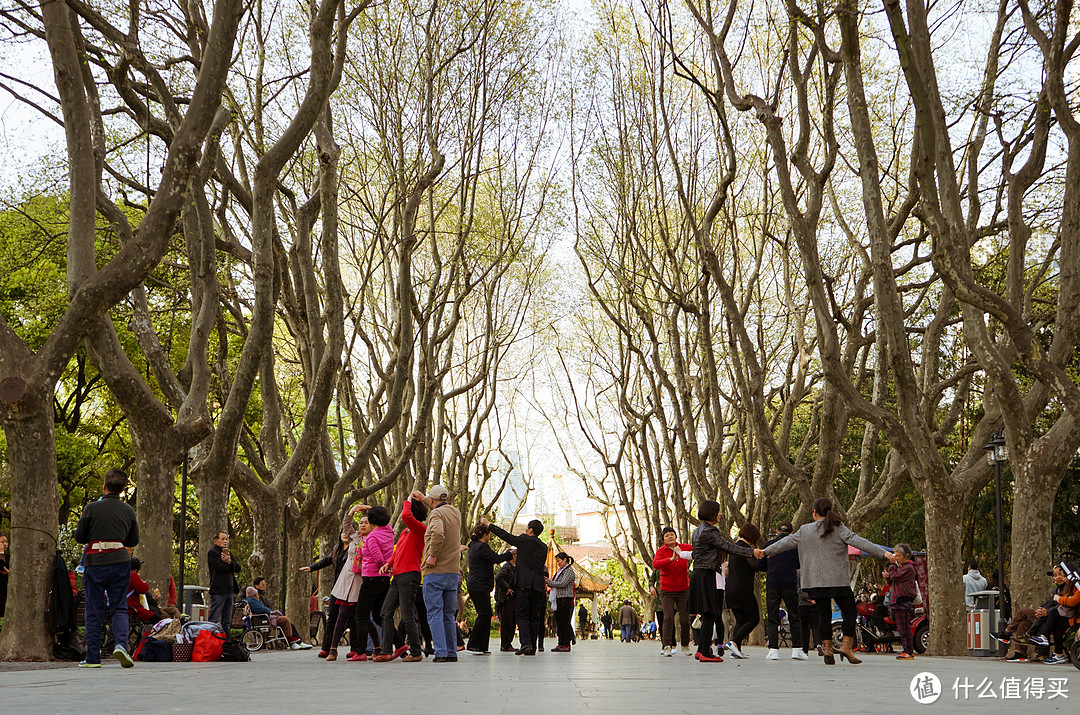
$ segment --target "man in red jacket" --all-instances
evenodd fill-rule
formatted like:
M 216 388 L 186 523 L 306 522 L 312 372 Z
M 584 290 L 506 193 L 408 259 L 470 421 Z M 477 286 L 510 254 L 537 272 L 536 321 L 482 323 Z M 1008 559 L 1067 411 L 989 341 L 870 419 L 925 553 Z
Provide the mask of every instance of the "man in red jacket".
M 426 530 L 425 520 L 428 513 L 428 506 L 422 501 L 410 498 L 404 501 L 401 514 L 406 527 L 398 537 L 391 559 L 379 571 L 392 576 L 381 610 L 382 626 L 382 640 L 381 653 L 374 658 L 374 662 L 386 662 L 404 655 L 403 662 L 417 662 L 422 660 L 419 628 L 417 620 L 416 596 L 421 580 L 420 568 Z M 406 646 L 393 650 L 394 625 L 394 612 L 400 607 L 407 639 L 409 655 L 405 655 Z
M 660 580 L 661 602 L 664 616 L 662 632 L 662 652 L 664 656 L 671 657 L 675 651 L 674 609 L 679 611 L 681 643 L 683 653 L 689 656 L 691 652 L 689 647 L 690 627 L 687 606 L 689 587 L 688 571 L 693 549 L 691 545 L 679 542 L 675 530 L 671 527 L 665 527 L 662 532 L 664 542 L 655 553 L 652 567 L 660 572 Z

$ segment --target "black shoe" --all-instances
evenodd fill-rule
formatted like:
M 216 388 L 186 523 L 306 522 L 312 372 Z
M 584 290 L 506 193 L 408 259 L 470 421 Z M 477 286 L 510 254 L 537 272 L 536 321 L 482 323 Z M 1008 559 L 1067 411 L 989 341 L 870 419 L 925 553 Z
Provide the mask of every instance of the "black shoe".
M 451 662 L 455 663 L 459 661 L 457 656 L 449 656 L 445 658 L 446 663 L 447 662 Z
M 508 647 L 502 647 L 500 648 L 500 652 L 516 652 L 516 648 L 515 650 L 512 646 Z
M 449 658 L 442 656 L 438 656 L 433 659 L 434 664 L 435 663 L 442 663 L 449 662 Z
M 529 647 L 524 649 L 523 650 L 522 655 L 529 656 L 536 656 L 537 650 L 533 648 Z
M 545 649 L 541 646 L 537 648 L 538 653 L 539 652 L 544 652 Z
M 524 655 L 525 651 L 529 648 L 527 646 L 523 646 L 515 651 L 515 655 Z

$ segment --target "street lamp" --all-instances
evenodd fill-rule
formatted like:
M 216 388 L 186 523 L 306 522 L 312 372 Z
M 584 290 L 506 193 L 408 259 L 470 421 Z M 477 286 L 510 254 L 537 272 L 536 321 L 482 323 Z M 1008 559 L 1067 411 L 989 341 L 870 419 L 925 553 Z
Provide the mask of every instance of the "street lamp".
M 997 559 L 999 602 L 999 609 L 1004 607 L 1004 561 L 1003 538 L 1002 497 L 1002 475 L 1001 466 L 1008 458 L 1005 439 L 1002 430 L 998 430 L 984 447 L 987 452 L 988 462 L 994 466 L 996 483 L 996 510 L 995 519 L 996 525 Z

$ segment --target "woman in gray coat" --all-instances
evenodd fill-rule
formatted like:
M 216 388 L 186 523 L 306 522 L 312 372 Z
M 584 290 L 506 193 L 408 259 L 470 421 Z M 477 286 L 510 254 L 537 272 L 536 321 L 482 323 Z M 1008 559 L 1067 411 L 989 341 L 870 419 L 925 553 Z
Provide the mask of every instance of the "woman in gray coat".
M 801 587 L 816 604 L 819 620 L 819 637 L 823 646 L 825 664 L 835 665 L 832 635 L 832 601 L 835 600 L 843 615 L 843 644 L 838 653 L 855 665 L 862 661 L 853 654 L 853 645 L 857 615 L 855 599 L 850 584 L 848 544 L 876 556 L 893 560 L 893 555 L 883 547 L 875 544 L 857 535 L 847 527 L 833 510 L 831 500 L 823 497 L 814 501 L 813 508 L 813 522 L 806 524 L 788 537 L 780 540 L 763 549 L 756 549 L 755 554 L 759 559 L 795 548 L 799 549 Z

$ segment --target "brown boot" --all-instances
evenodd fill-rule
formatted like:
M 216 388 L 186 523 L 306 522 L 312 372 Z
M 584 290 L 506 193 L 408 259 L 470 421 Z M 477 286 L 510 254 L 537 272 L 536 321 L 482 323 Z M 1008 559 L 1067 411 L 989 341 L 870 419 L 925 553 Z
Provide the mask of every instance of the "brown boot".
M 835 661 L 833 649 L 833 641 L 830 639 L 822 641 L 821 645 L 823 650 L 823 657 L 825 665 L 835 665 Z
M 845 636 L 842 641 L 842 645 L 838 652 L 843 660 L 845 657 L 851 664 L 860 664 L 862 661 L 854 655 L 853 648 L 854 638 Z

